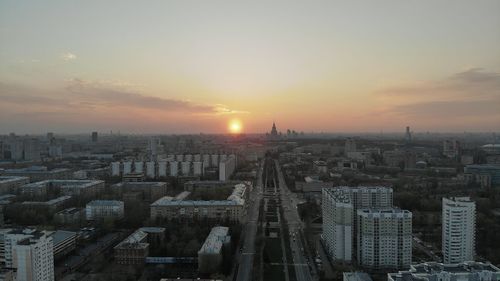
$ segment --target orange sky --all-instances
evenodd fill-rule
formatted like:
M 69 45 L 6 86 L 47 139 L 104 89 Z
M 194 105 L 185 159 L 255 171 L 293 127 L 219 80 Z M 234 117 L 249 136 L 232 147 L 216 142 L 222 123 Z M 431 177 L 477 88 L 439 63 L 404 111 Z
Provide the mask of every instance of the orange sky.
M 229 120 L 240 119 L 245 132 L 268 132 L 274 119 L 280 130 L 293 129 L 298 131 L 357 132 L 401 131 L 407 124 L 417 131 L 491 131 L 500 129 L 500 18 L 498 1 L 422 1 L 407 3 L 386 0 L 384 5 L 370 1 L 320 1 L 313 3 L 287 1 L 285 5 L 279 1 L 246 3 L 217 0 L 208 2 L 190 1 L 152 1 L 148 5 L 120 0 L 121 9 L 115 10 L 116 3 L 99 1 L 43 3 L 36 1 L 2 1 L 0 7 L 0 133 L 16 132 L 20 133 L 114 131 L 137 133 L 170 133 L 227 132 Z

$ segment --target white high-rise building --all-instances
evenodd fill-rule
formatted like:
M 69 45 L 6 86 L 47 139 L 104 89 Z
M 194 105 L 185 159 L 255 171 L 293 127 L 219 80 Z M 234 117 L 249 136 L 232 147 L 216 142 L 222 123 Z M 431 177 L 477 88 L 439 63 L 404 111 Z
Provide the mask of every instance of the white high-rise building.
M 50 281 L 54 280 L 54 266 L 53 239 L 48 232 L 40 231 L 33 229 L 25 229 L 21 230 L 12 230 L 4 234 L 5 260 L 5 266 L 8 268 L 15 268 L 17 272 L 16 276 L 16 280 L 21 281 Z
M 158 163 L 158 176 L 161 177 L 166 177 L 167 173 L 167 162 L 163 161 L 159 162 Z
M 203 154 L 202 157 L 203 166 L 206 167 L 210 167 L 210 155 L 206 154 Z
M 120 162 L 112 162 L 111 165 L 111 175 L 114 176 L 120 176 Z
M 146 176 L 149 178 L 155 178 L 156 176 L 156 162 L 152 161 L 148 161 L 147 163 L 146 161 Z
M 203 175 L 203 162 L 193 162 L 193 175 L 195 176 L 199 176 Z
M 135 173 L 143 173 L 144 162 L 140 161 L 138 161 L 134 163 L 135 171 Z
M 347 262 L 351 262 L 355 258 L 357 246 L 357 228 L 357 219 L 356 214 L 358 209 L 369 208 L 388 208 L 392 207 L 393 197 L 393 192 L 392 188 L 380 186 L 366 186 L 356 187 L 341 186 L 332 188 L 323 188 L 322 193 L 323 233 L 322 237 L 328 252 L 332 259 Z
M 412 259 L 412 213 L 408 211 L 395 208 L 388 209 L 363 209 L 357 211 L 358 221 L 357 229 L 358 229 L 357 237 L 358 245 L 357 253 L 358 265 L 373 269 L 409 269 Z
M 173 162 L 169 162 L 170 170 L 170 176 L 177 176 L 178 174 L 178 162 L 176 161 L 171 161 Z
M 459 263 L 466 261 L 473 261 L 475 257 L 475 213 L 476 207 L 474 201 L 471 201 L 469 197 L 454 197 L 450 198 L 442 198 L 442 246 L 443 260 L 444 264 Z
M 236 159 L 235 155 L 231 155 L 219 163 L 219 180 L 221 181 L 225 181 L 229 180 L 229 179 L 234 172 L 236 168 Z
M 322 189 L 323 233 L 323 237 L 328 253 L 332 258 L 334 260 L 340 260 L 348 262 L 352 261 L 353 219 L 353 206 L 351 203 L 349 195 L 342 192 L 343 191 L 327 188 Z
M 191 166 L 191 162 L 186 161 L 182 161 L 184 162 L 181 162 L 181 171 L 182 175 L 186 176 L 190 175 Z
M 124 175 L 132 173 L 132 163 L 131 161 L 127 161 L 123 163 L 123 173 Z

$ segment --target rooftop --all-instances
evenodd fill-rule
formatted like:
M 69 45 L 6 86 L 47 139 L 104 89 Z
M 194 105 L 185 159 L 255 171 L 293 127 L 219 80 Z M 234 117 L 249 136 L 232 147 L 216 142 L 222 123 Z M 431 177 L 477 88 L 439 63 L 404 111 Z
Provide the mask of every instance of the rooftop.
M 11 174 L 20 173 L 55 173 L 65 171 L 70 171 L 70 169 L 64 168 L 57 168 L 50 170 L 46 169 L 48 168 L 44 166 L 31 166 L 31 167 L 15 169 L 7 169 L 6 168 L 5 173 L 13 173 Z
M 124 202 L 123 201 L 113 200 L 94 200 L 88 203 L 87 202 L 87 206 L 123 206 Z
M 21 181 L 25 181 L 28 182 L 29 180 L 29 178 L 28 177 L 20 176 L 0 176 L 0 184 L 5 183 Z
M 151 206 L 210 206 L 225 205 L 227 206 L 242 205 L 245 203 L 245 199 L 243 197 L 247 187 L 245 184 L 240 183 L 235 185 L 232 194 L 225 200 L 212 200 L 208 201 L 202 200 L 184 200 L 190 193 L 186 191 L 180 193 L 174 198 L 167 196 L 161 198 L 151 204 Z
M 52 232 L 53 241 L 54 245 L 58 245 L 57 244 L 70 238 L 76 237 L 77 233 L 75 232 L 68 231 L 62 230 L 58 230 L 53 233 Z
M 98 180 L 43 180 L 45 181 L 36 182 L 27 184 L 22 187 L 31 188 L 39 188 L 49 186 L 54 186 L 68 188 L 86 188 L 94 186 L 98 184 L 104 183 L 104 181 Z
M 137 187 L 160 187 L 165 186 L 168 184 L 165 182 L 121 182 L 114 185 L 112 186 L 117 187 L 121 187 L 125 188 L 130 187 L 132 188 Z
M 474 278 L 471 279 L 467 278 L 463 278 L 463 275 L 482 273 L 489 273 L 497 275 L 490 280 L 498 280 L 500 277 L 500 269 L 490 263 L 474 262 L 467 262 L 456 264 L 446 264 L 433 262 L 429 262 L 410 266 L 412 267 L 407 271 L 401 271 L 397 273 L 388 273 L 389 280 L 391 279 L 395 281 L 409 281 L 432 280 L 436 280 L 438 279 L 436 275 L 442 276 L 443 275 L 454 275 L 458 274 L 462 275 L 461 280 L 477 280 Z M 453 281 L 453 278 L 449 279 Z
M 369 274 L 368 274 L 364 272 L 343 272 L 343 280 L 348 281 L 372 281 L 372 279 Z
M 138 229 L 126 238 L 121 242 L 115 246 L 115 249 L 124 248 L 146 248 L 150 245 L 148 243 L 144 242 L 147 237 L 148 234 L 140 229 Z
M 72 208 L 68 208 L 60 211 L 56 214 L 73 214 L 81 211 L 83 209 L 73 207 Z
M 202 253 L 207 254 L 217 254 L 221 252 L 222 247 L 227 241 L 229 237 L 228 235 L 229 229 L 228 227 L 216 226 L 218 227 L 213 227 L 210 233 L 206 239 L 200 250 L 199 249 L 198 254 Z
M 65 201 L 71 199 L 71 196 L 62 196 L 46 201 L 26 201 L 22 202 L 22 204 L 29 205 L 48 205 L 48 206 L 57 204 Z
M 362 215 L 370 217 L 372 216 L 391 217 L 400 216 L 411 217 L 412 213 L 410 211 L 397 208 L 386 208 L 380 209 L 374 208 L 371 208 L 367 209 L 361 209 L 357 211 L 357 215 Z

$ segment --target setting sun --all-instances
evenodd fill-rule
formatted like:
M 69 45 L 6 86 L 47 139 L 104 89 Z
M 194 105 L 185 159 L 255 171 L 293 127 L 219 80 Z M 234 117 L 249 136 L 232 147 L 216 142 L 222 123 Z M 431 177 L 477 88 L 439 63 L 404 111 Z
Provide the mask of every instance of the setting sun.
M 229 127 L 229 132 L 233 134 L 237 134 L 241 133 L 242 129 L 242 125 L 240 121 L 241 120 L 232 119 L 229 123 L 228 129 Z

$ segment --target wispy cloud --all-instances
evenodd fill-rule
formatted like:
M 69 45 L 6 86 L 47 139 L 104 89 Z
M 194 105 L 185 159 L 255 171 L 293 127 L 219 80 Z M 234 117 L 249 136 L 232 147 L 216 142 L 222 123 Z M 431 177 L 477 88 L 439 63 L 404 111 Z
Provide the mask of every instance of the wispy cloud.
M 426 99 L 455 98 L 474 99 L 485 96 L 494 97 L 500 96 L 500 73 L 486 71 L 481 68 L 469 68 L 471 69 L 456 73 L 450 76 L 440 80 L 427 81 L 409 84 L 388 87 L 375 92 L 380 97 L 401 98 L 405 99 L 409 97 Z
M 65 52 L 60 55 L 60 58 L 65 61 L 71 61 L 77 59 L 77 56 L 74 54 L 70 52 Z
M 179 111 L 195 113 L 217 113 L 216 106 L 199 104 L 190 101 L 170 98 L 165 98 L 147 95 L 128 90 L 129 85 L 120 83 L 120 84 L 103 81 L 89 81 L 76 78 L 70 81 L 66 89 L 71 93 L 75 95 L 77 100 L 91 104 L 100 106 L 123 107 L 130 107 L 148 109 L 167 111 Z
M 243 114 L 248 112 L 232 109 L 220 104 L 203 104 L 181 99 L 168 98 L 144 94 L 139 90 L 143 86 L 121 81 L 95 81 L 76 78 L 67 81 L 65 88 L 50 91 L 14 84 L 0 83 L 0 99 L 2 103 L 0 108 L 8 109 L 14 116 L 16 112 L 25 116 L 27 112 L 36 112 L 38 117 L 45 116 L 49 118 L 63 114 L 68 114 L 84 116 L 90 114 L 100 114 L 100 116 L 113 115 L 123 115 L 123 119 L 134 118 L 130 113 L 173 117 L 179 121 L 190 116 L 194 117 L 198 115 L 209 116 L 216 116 L 228 114 Z
M 393 115 L 416 118 L 444 118 L 468 116 L 481 117 L 488 116 L 500 120 L 500 74 L 495 72 L 489 72 L 481 68 L 473 68 L 450 75 L 444 79 L 438 80 L 415 83 L 411 85 L 402 85 L 386 88 L 376 92 L 376 96 L 385 100 L 389 105 L 381 111 Z

